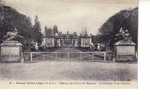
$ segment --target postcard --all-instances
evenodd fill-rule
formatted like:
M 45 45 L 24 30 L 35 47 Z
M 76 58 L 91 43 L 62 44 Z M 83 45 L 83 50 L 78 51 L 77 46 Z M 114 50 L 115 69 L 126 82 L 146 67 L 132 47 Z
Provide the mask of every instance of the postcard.
M 5 89 L 54 89 L 63 88 L 70 89 L 74 88 L 87 89 L 116 88 L 114 89 L 127 88 L 137 88 L 138 86 L 138 22 L 138 0 L 0 0 L 0 88 Z

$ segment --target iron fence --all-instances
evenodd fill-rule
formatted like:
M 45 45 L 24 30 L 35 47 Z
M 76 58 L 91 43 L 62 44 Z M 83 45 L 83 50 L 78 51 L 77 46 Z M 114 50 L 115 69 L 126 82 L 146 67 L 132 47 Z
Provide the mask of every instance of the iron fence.
M 27 61 L 33 62 L 44 61 L 104 61 L 111 60 L 112 57 L 110 56 L 112 56 L 111 53 L 105 52 L 24 52 L 24 59 L 25 63 Z

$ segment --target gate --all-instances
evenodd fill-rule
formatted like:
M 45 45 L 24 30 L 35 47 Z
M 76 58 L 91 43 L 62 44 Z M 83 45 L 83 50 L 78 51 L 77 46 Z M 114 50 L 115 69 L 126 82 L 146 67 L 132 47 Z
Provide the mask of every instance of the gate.
M 47 61 L 92 61 L 96 62 L 101 61 L 106 61 L 107 55 L 107 53 L 105 52 L 24 52 L 24 61 L 27 62 L 32 62 Z

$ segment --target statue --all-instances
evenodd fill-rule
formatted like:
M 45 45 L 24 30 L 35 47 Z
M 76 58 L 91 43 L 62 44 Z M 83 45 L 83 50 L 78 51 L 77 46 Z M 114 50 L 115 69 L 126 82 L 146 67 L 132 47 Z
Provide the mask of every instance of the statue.
M 130 35 L 130 34 L 127 29 L 124 31 L 123 37 L 125 42 L 126 41 L 132 41 L 132 39 Z
M 22 46 L 23 46 L 18 40 L 17 42 L 17 38 L 19 41 L 21 37 L 22 39 L 22 36 L 18 35 L 17 29 L 13 29 L 15 30 L 12 32 L 7 32 L 7 34 L 5 35 L 3 43 L 1 43 L 0 48 L 1 49 L 0 54 L 0 55 L 4 58 L 0 60 L 3 62 L 18 62 L 23 61 L 23 54 L 22 49 L 23 51 Z
M 4 37 L 4 41 L 9 41 L 14 40 L 18 37 L 22 39 L 23 37 L 22 36 L 18 34 L 18 31 L 15 27 L 14 31 L 10 32 L 12 31 L 8 31 L 6 35 Z
M 121 26 L 119 33 L 123 38 L 123 41 L 132 41 L 132 39 L 128 30 L 129 29 L 123 29 Z

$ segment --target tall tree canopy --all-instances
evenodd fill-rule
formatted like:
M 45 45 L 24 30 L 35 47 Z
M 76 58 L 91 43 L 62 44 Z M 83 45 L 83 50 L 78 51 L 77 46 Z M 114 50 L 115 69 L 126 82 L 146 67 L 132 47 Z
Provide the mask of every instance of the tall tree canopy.
M 25 16 L 26 15 L 21 14 L 14 9 L 10 7 L 3 5 L 1 5 L 0 8 L 0 41 L 1 43 L 4 36 L 9 31 L 13 31 L 15 27 L 18 31 L 18 34 L 22 35 L 25 39 L 27 39 L 31 38 L 32 29 L 32 25 L 29 17 Z
M 128 29 L 129 32 L 131 36 L 133 41 L 136 43 L 138 43 L 137 39 L 138 33 L 138 8 L 135 8 L 131 10 L 123 10 L 114 15 L 107 20 L 102 26 L 99 30 L 99 32 L 102 34 L 98 36 L 103 37 L 104 40 L 106 41 L 110 41 L 110 45 L 115 44 L 113 43 L 117 41 L 122 38 L 119 37 L 116 37 L 116 34 L 118 34 L 120 30 L 121 26 L 124 29 Z M 116 39 L 117 38 L 119 39 Z
M 31 44 L 31 41 L 36 41 L 40 43 L 41 41 L 41 36 L 42 38 L 40 23 L 37 16 L 35 19 L 35 23 L 34 26 L 32 25 L 30 17 L 29 17 L 25 15 L 20 13 L 13 8 L 2 4 L 0 6 L 0 44 L 3 41 L 4 37 L 7 33 L 9 31 L 14 31 L 15 27 L 17 30 L 19 35 L 20 35 L 24 38 L 23 41 L 19 39 L 19 40 L 23 45 L 25 48 L 26 49 L 30 48 Z
M 40 45 L 42 41 L 42 36 L 41 29 L 40 20 L 39 22 L 38 16 L 36 16 L 34 22 L 33 28 L 33 32 L 32 37 L 36 40 L 34 41 L 38 42 Z
M 47 28 L 45 25 L 45 35 L 46 37 L 53 36 L 53 33 L 51 28 Z
M 58 29 L 57 25 L 54 25 L 53 28 L 53 33 L 55 34 L 59 32 Z

